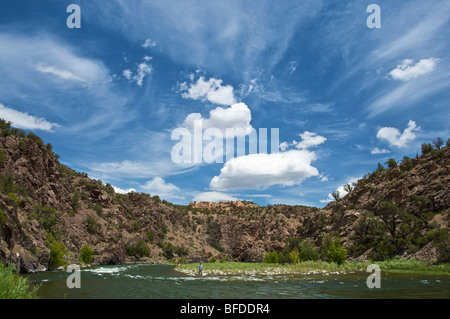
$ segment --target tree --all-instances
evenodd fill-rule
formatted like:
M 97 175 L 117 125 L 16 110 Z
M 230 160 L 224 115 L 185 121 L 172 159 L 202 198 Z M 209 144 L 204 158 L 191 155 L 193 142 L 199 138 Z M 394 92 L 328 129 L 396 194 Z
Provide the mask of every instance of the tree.
M 389 232 L 390 232 L 391 236 L 395 241 L 397 233 L 396 232 L 398 224 L 400 220 L 400 215 L 401 211 L 400 210 L 395 203 L 387 201 L 385 201 L 380 203 L 379 215 L 387 227 Z
M 85 263 L 83 264 L 88 264 L 92 263 L 94 254 L 94 250 L 90 247 L 86 245 L 85 245 L 81 248 L 80 252 L 80 256 L 79 258 L 80 262 Z
M 335 190 L 332 194 L 332 196 L 337 202 L 340 198 L 340 194 L 339 190 Z
M 433 149 L 432 145 L 429 143 L 423 143 L 421 146 L 422 155 L 424 155 L 430 153 Z
M 355 185 L 354 183 L 350 184 L 351 183 L 346 183 L 348 184 L 344 185 L 344 189 L 346 192 L 350 192 L 354 189 Z
M 386 163 L 388 166 L 388 168 L 395 168 L 397 165 L 397 163 L 394 158 L 390 158 Z
M 433 145 L 438 149 L 440 149 L 442 145 L 443 146 L 444 145 L 444 141 L 441 137 L 437 137 L 436 140 L 433 141 Z
M 381 172 L 385 170 L 384 166 L 380 163 L 378 163 L 377 166 L 376 172 Z
M 407 156 L 404 156 L 403 159 L 402 163 L 403 165 L 403 169 L 406 170 L 411 170 L 414 166 L 414 165 L 411 160 L 412 159 Z
M 328 251 L 329 262 L 334 262 L 340 265 L 344 263 L 347 257 L 347 253 L 345 248 L 340 244 L 340 240 L 338 237 L 334 238 Z

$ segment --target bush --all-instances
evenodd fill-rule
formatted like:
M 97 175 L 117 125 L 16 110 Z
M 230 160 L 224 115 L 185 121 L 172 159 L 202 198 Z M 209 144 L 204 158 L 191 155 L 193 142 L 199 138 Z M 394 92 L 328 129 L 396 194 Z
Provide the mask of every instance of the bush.
M 44 143 L 42 139 L 38 136 L 32 132 L 29 132 L 27 136 L 29 139 L 33 140 L 36 144 L 40 146 L 44 146 Z
M 378 163 L 377 166 L 377 168 L 375 172 L 381 172 L 385 170 L 384 166 L 380 163 Z
M 58 219 L 59 215 L 55 209 L 48 206 L 43 206 L 42 204 L 38 204 L 34 206 L 34 211 L 36 218 L 42 226 L 47 232 L 52 234 L 54 237 L 58 238 L 60 234 L 59 233 L 59 232 L 55 227 L 58 221 Z
M 276 251 L 272 251 L 267 253 L 266 253 L 264 258 L 263 261 L 265 263 L 279 263 L 279 259 L 278 254 Z
M 1 149 L 0 150 L 0 166 L 4 166 L 3 165 L 6 160 L 6 154 L 5 150 Z
M 6 265 L 0 263 L 0 299 L 38 299 L 37 293 L 40 286 L 31 287 L 29 281 L 24 277 L 16 273 L 16 268 L 14 264 Z
M 437 137 L 436 140 L 433 141 L 433 145 L 438 149 L 439 149 L 444 145 L 444 141 L 441 137 Z
M 334 201 L 338 201 L 340 198 L 340 194 L 339 190 L 335 190 L 332 194 L 332 197 L 336 200 Z
M 86 245 L 85 245 L 81 247 L 79 261 L 82 263 L 87 264 L 91 264 L 93 260 L 94 252 L 94 250 L 90 247 Z
M 402 163 L 403 167 L 403 169 L 407 171 L 411 170 L 414 166 L 411 160 L 408 156 L 404 156 L 403 159 Z
M 87 231 L 92 234 L 96 232 L 99 227 L 99 225 L 95 219 L 95 218 L 89 215 L 88 215 L 86 219 L 87 227 Z
M 429 143 L 423 143 L 421 146 L 422 155 L 428 154 L 428 153 L 432 152 L 433 148 L 431 144 Z
M 151 230 L 147 232 L 146 235 L 148 239 L 151 242 L 149 243 L 153 243 L 155 238 L 155 232 L 152 230 Z
M 290 252 L 289 255 L 290 262 L 296 264 L 294 263 L 298 263 L 300 260 L 300 255 L 298 251 L 296 250 L 294 250 Z
M 14 176 L 12 173 L 8 173 L 4 175 L 0 173 L 0 191 L 1 191 L 7 194 L 8 193 L 18 193 L 22 195 L 26 195 L 26 191 L 14 182 Z
M 98 216 L 101 217 L 103 216 L 103 208 L 100 204 L 96 203 L 94 206 L 94 209 Z
M 67 250 L 63 243 L 61 242 L 56 241 L 52 234 L 47 234 L 47 239 L 46 244 L 49 248 L 50 250 L 50 258 L 49 262 L 50 264 L 50 268 L 58 268 L 58 267 L 66 265 L 66 262 L 63 257 L 67 252 Z
M 149 247 L 147 245 L 143 240 L 140 240 L 134 244 L 127 244 L 126 247 L 126 251 L 128 256 L 136 256 L 141 258 L 143 257 L 147 257 L 150 255 L 151 251 Z
M 340 243 L 340 239 L 337 237 L 332 241 L 330 248 L 329 248 L 327 253 L 328 253 L 329 260 L 330 262 L 334 262 L 340 265 L 344 263 L 347 257 L 347 253 L 345 249 Z
M 320 255 L 317 249 L 312 246 L 307 240 L 304 240 L 299 246 L 299 257 L 301 261 L 307 261 L 311 260 L 314 261 L 319 260 Z
M 397 163 L 394 158 L 390 158 L 386 163 L 388 166 L 388 168 L 393 168 L 397 167 Z

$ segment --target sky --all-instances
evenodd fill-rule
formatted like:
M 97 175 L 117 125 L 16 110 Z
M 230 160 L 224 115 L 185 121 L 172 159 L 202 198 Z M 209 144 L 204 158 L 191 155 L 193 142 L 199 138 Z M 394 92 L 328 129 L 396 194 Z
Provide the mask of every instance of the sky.
M 234 0 L 226 1 L 120 0 L 98 1 L 17 0 L 0 2 L 0 117 L 13 122 L 13 126 L 33 132 L 52 145 L 63 164 L 114 186 L 117 192 L 145 192 L 177 204 L 187 204 L 193 201 L 249 200 L 262 205 L 285 204 L 323 207 L 332 199 L 331 194 L 337 188 L 344 196 L 343 185 L 354 182 L 391 158 L 401 161 L 404 155 L 414 157 L 423 143 L 441 137 L 450 138 L 450 37 L 450 1 L 355 0 L 345 1 L 266 1 Z M 370 4 L 378 5 L 379 13 L 367 9 Z M 239 139 L 244 142 L 245 150 L 238 152 Z M 380 23 L 379 28 L 369 28 L 370 21 Z M 71 4 L 78 4 L 79 11 L 67 8 Z

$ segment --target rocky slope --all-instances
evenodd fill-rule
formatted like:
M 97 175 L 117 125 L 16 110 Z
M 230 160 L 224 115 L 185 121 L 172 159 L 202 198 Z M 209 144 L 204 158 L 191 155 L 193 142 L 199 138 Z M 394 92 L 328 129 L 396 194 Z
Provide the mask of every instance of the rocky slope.
M 450 202 L 449 191 L 450 148 L 413 159 L 406 170 L 404 163 L 392 169 L 374 173 L 358 182 L 357 186 L 345 197 L 321 209 L 311 207 L 280 205 L 261 207 L 251 202 L 209 203 L 193 203 L 187 206 L 181 206 L 162 201 L 156 196 L 140 193 L 116 194 L 110 185 L 91 179 L 84 173 L 78 173 L 60 163 L 48 144 L 44 145 L 39 138 L 10 128 L 3 123 L 0 141 L 0 262 L 14 262 L 25 273 L 57 267 L 65 263 L 79 263 L 83 246 L 93 249 L 93 264 L 115 264 L 139 261 L 159 261 L 168 259 L 193 261 L 225 258 L 229 260 L 261 261 L 265 253 L 273 250 L 281 251 L 290 237 L 306 240 L 319 250 L 328 235 L 338 236 L 348 252 L 349 259 L 386 258 L 396 255 L 406 255 L 428 260 L 445 259 L 448 252 L 448 223 Z

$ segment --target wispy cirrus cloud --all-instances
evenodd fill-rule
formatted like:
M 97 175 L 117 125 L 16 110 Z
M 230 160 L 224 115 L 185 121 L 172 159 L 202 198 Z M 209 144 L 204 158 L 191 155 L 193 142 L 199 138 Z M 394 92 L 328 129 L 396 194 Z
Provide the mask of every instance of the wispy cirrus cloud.
M 50 66 L 40 62 L 35 67 L 37 71 L 44 73 L 48 73 L 56 76 L 62 79 L 67 80 L 73 80 L 77 81 L 86 82 L 86 80 L 76 75 L 72 72 L 68 70 L 60 69 L 54 66 Z

